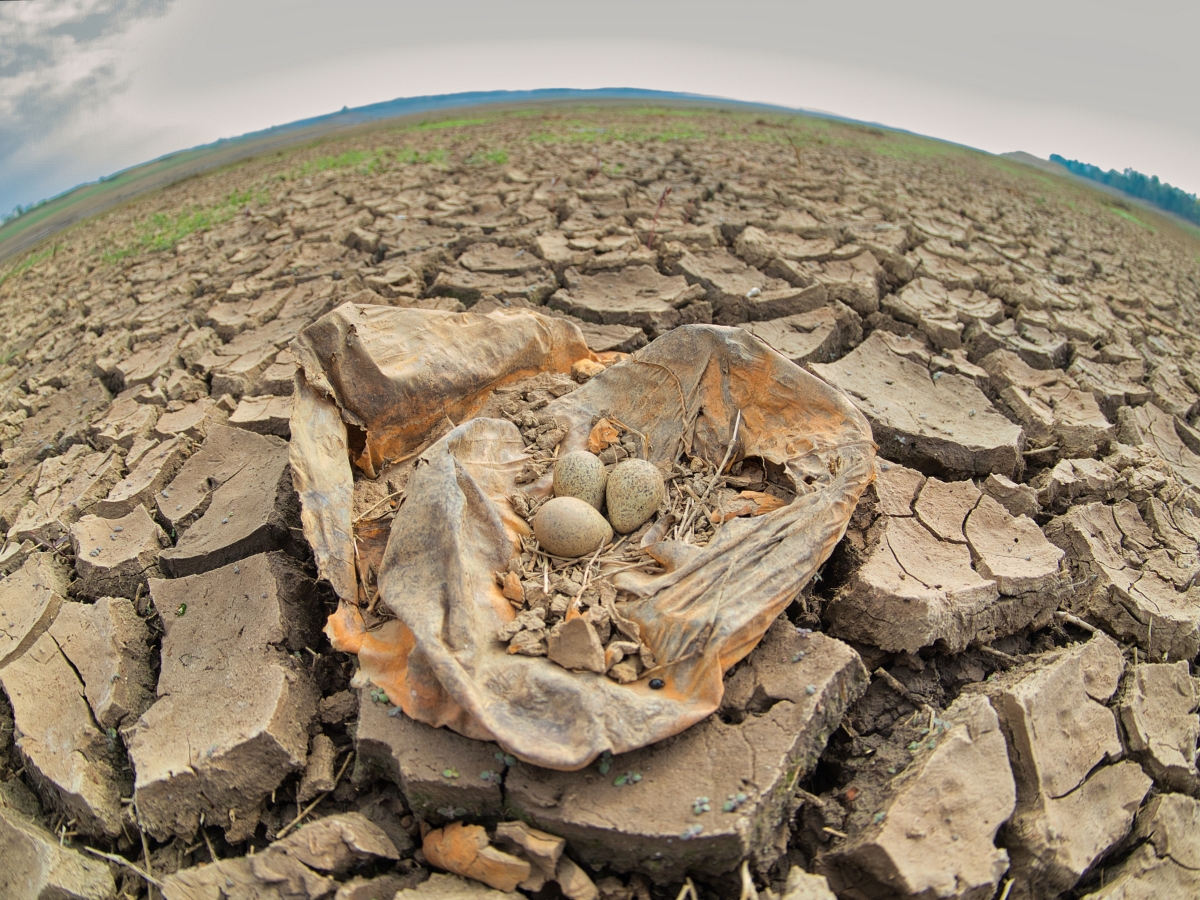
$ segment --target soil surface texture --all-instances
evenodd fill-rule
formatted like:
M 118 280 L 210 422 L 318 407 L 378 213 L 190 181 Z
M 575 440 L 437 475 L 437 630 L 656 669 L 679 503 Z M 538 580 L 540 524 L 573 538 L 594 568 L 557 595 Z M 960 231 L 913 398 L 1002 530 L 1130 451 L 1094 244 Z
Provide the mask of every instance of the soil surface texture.
M 562 107 L 369 128 L 197 177 L 71 228 L 0 273 L 0 897 L 362 900 L 518 896 L 579 900 L 803 898 L 959 900 L 1200 896 L 1200 688 L 1193 670 L 1200 644 L 1200 232 L 1019 162 L 899 133 L 815 119 L 708 110 Z M 728 671 L 720 710 L 678 737 L 568 773 L 535 768 L 486 743 L 409 720 L 321 632 L 337 598 L 317 577 L 289 464 L 295 335 L 344 302 L 476 313 L 523 306 L 574 322 L 600 361 L 508 399 L 528 438 L 550 460 L 562 435 L 535 410 L 672 329 L 696 323 L 742 328 L 849 397 L 869 421 L 880 453 L 875 476 L 834 553 L 751 654 Z M 508 597 L 548 608 L 504 636 L 512 650 L 633 680 L 647 661 L 633 641 L 610 667 L 621 621 L 601 604 L 544 644 L 555 601 L 584 593 L 588 579 L 498 573 Z M 691 535 L 698 542 L 727 519 L 790 503 L 758 461 L 732 457 L 723 472 L 679 472 L 692 495 L 706 485 L 719 511 Z M 387 531 L 404 498 L 405 470 L 356 480 L 353 513 Z M 601 458 L 609 467 L 638 448 L 615 432 Z

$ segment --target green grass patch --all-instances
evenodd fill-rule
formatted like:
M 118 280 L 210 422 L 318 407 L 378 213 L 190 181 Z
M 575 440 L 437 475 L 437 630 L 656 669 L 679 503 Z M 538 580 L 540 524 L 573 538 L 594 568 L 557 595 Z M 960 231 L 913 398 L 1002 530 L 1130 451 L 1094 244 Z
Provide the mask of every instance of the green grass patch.
M 649 107 L 627 108 L 621 107 L 607 107 L 595 105 L 572 105 L 563 107 L 555 106 L 541 108 L 506 110 L 499 117 L 507 119 L 538 118 L 549 120 L 562 120 L 565 115 L 577 116 L 581 114 L 607 116 L 659 116 L 696 117 L 715 114 L 713 110 L 680 110 L 665 108 Z
M 407 147 L 395 152 L 394 158 L 398 163 L 407 164 L 444 164 L 447 158 L 447 152 L 443 149 L 436 149 L 424 152 Z
M 846 144 L 860 147 L 878 155 L 895 158 L 922 159 L 953 157 L 962 157 L 974 152 L 967 148 L 927 138 L 916 138 L 893 132 L 884 132 L 882 139 L 869 132 L 869 143 L 866 137 L 858 141 L 847 141 Z
M 9 279 L 20 275 L 34 266 L 53 256 L 57 249 L 57 244 L 40 251 L 30 254 L 0 275 L 0 285 L 2 285 Z
M 525 139 L 532 143 L 552 144 L 587 143 L 609 143 L 620 141 L 631 143 L 666 142 L 689 140 L 697 140 L 705 138 L 705 133 L 693 127 L 684 126 L 659 130 L 645 129 L 622 129 L 577 125 L 569 125 L 565 129 L 540 131 L 530 135 Z
M 632 116 L 665 116 L 683 118 L 692 118 L 713 115 L 713 110 L 674 109 L 658 107 L 643 107 L 628 110 L 622 109 L 620 114 Z
M 345 168 L 358 168 L 368 171 L 372 171 L 380 153 L 357 150 L 351 150 L 340 154 L 323 156 L 305 163 L 298 169 L 295 177 L 303 177 L 313 173 Z
M 752 130 L 754 131 L 725 131 L 716 133 L 712 136 L 717 139 L 735 142 L 747 142 L 775 144 L 791 148 L 792 144 L 788 139 L 789 133 L 783 130 L 777 131 L 772 131 Z M 809 146 L 827 145 L 832 142 L 825 136 L 815 136 L 793 132 L 789 134 L 794 144 L 802 149 Z
M 466 158 L 465 163 L 472 165 L 478 165 L 486 163 L 497 165 L 505 165 L 509 160 L 509 156 L 506 150 L 500 149 L 484 152 L 476 152 L 471 154 Z
M 270 202 L 270 194 L 264 190 L 231 193 L 224 202 L 208 208 L 193 207 L 176 214 L 155 213 L 138 225 L 133 239 L 119 246 L 106 248 L 100 252 L 101 260 L 110 263 L 117 262 L 135 254 L 148 251 L 169 251 L 186 238 L 195 233 L 209 231 L 214 226 L 230 220 L 243 207 L 255 201 L 260 207 Z
M 648 133 L 645 137 L 631 138 L 625 138 L 626 140 L 637 139 L 665 142 L 672 141 L 705 139 L 706 134 L 698 129 L 689 127 L 679 127 L 658 132 Z
M 360 174 L 369 175 L 388 168 L 392 164 L 436 164 L 446 162 L 446 150 L 438 149 L 424 152 L 408 147 L 397 149 L 380 147 L 373 150 L 350 150 L 339 154 L 322 156 L 304 163 L 290 172 L 276 176 L 277 180 L 295 180 L 315 173 L 343 169 L 353 169 Z
M 1107 207 L 1111 212 L 1120 217 L 1136 224 L 1146 229 L 1152 233 L 1156 233 L 1156 230 L 1149 224 L 1145 222 L 1131 212 L 1115 205 L 1111 205 Z
M 426 131 L 465 127 L 486 124 L 488 120 L 483 118 L 459 118 L 436 121 L 428 121 L 400 130 L 407 130 Z

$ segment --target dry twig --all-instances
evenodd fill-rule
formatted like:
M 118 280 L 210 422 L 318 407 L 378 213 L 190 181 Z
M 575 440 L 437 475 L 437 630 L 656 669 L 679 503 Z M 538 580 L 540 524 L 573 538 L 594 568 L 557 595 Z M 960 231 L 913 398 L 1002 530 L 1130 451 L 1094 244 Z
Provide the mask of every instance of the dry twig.
M 798 146 L 790 135 L 785 135 L 793 148 L 796 156 L 798 168 L 802 169 L 803 167 L 801 152 Z
M 354 525 L 368 518 L 372 512 L 384 503 L 396 498 L 402 497 L 405 492 L 403 489 L 393 492 L 388 494 L 354 520 Z
M 931 710 L 929 704 L 914 694 L 905 685 L 884 669 L 881 667 L 875 670 L 873 675 L 880 678 L 896 692 L 906 699 L 915 706 L 924 709 Z
M 331 793 L 333 789 L 322 793 L 307 806 L 289 823 L 280 830 L 276 836 L 276 840 L 282 839 L 295 827 L 322 801 Z M 336 788 L 354 756 L 354 752 L 351 750 L 336 776 L 334 790 Z
M 139 825 L 139 832 L 144 855 L 145 864 L 145 869 L 150 878 L 153 878 L 153 868 L 148 841 L 145 830 Z M 153 890 L 148 888 L 148 896 L 149 900 L 154 900 Z M 156 882 L 150 882 L 156 887 L 162 887 Z
M 978 651 L 987 655 L 1009 667 L 1016 665 L 1019 661 L 1011 655 L 988 646 L 980 646 Z
M 749 872 L 748 861 L 744 859 L 740 870 L 741 882 L 741 891 L 739 900 L 758 900 L 759 895 Z
M 1053 616 L 1059 620 L 1076 626 L 1091 633 L 1097 633 L 1098 629 L 1094 626 L 1080 618 L 1064 611 L 1056 611 Z
M 646 248 L 651 250 L 661 209 L 672 190 L 672 186 L 667 186 L 660 197 L 655 212 L 651 227 L 647 237 Z
M 162 888 L 162 883 L 151 875 L 135 864 L 117 855 L 103 852 L 90 847 L 84 847 L 82 849 L 89 853 L 117 864 L 132 871 L 140 877 L 150 885 L 161 890 Z
M 209 853 L 211 862 L 217 862 L 219 858 L 216 853 L 208 834 L 202 823 L 201 831 L 206 847 Z
M 734 427 L 724 458 L 714 473 L 707 486 L 704 493 L 699 499 L 699 504 L 703 504 L 708 498 L 725 468 L 729 463 L 736 445 L 741 419 L 741 413 L 738 409 Z M 677 534 L 681 537 L 686 533 L 701 506 L 697 505 L 691 509 L 679 526 Z
M 1041 455 L 1057 451 L 1059 450 L 1059 445 L 1055 444 L 1046 447 L 1023 451 L 1021 455 L 1028 457 Z

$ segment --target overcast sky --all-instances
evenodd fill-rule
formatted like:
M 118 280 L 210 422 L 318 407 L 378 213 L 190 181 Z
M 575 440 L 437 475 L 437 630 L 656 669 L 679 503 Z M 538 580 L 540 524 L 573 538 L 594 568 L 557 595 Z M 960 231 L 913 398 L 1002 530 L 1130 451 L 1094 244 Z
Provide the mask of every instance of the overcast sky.
M 600 3 L 356 0 L 21 0 L 0 3 L 0 210 L 7 211 L 172 151 L 340 109 L 408 96 L 495 89 L 630 87 L 673 90 L 819 110 L 906 129 L 995 152 L 1024 150 L 1045 158 L 1055 152 L 1107 168 L 1132 167 L 1192 192 L 1200 191 L 1200 57 L 1200 2 L 1026 2 L 985 3 L 878 0 L 810 3 L 797 0 L 606 0 Z

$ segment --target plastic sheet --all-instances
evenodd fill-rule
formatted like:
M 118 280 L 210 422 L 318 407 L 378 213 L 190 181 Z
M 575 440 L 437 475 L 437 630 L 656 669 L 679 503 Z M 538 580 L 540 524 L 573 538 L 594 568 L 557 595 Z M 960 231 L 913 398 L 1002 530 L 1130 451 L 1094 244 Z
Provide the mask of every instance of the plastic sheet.
M 495 582 L 530 531 L 509 500 L 528 455 L 519 429 L 504 418 L 473 418 L 497 388 L 542 372 L 568 372 L 579 359 L 594 359 L 573 323 L 528 310 L 506 310 L 480 315 L 346 304 L 308 327 L 292 345 L 300 363 L 292 422 L 291 467 L 303 508 L 303 526 L 322 573 L 342 601 L 326 627 L 335 648 L 357 654 L 364 674 L 411 718 L 497 744 L 526 762 L 567 771 L 582 768 L 603 752 L 622 753 L 675 735 L 717 710 L 725 672 L 748 653 L 834 549 L 873 474 L 875 449 L 868 424 L 845 397 L 741 329 L 695 325 L 672 331 L 540 410 L 568 428 L 559 453 L 585 448 L 595 419 L 604 412 L 645 435 L 649 460 L 666 466 L 685 455 L 717 461 L 758 457 L 781 470 L 796 492 L 794 501 L 757 517 L 728 520 L 706 547 L 664 541 L 645 548 L 664 567 L 660 574 L 621 572 L 609 576 L 625 594 L 622 612 L 639 625 L 665 687 L 652 691 L 646 677 L 624 686 L 599 674 L 571 672 L 543 658 L 510 655 L 494 635 L 516 613 Z M 368 478 L 414 455 L 416 461 L 390 529 L 352 521 L 353 464 Z M 364 558 L 377 565 L 378 598 L 396 617 L 367 627 Z M 533 496 L 549 496 L 551 475 L 520 487 Z

